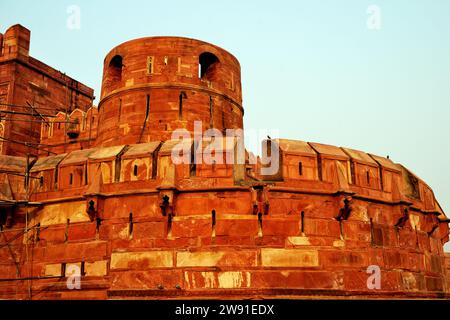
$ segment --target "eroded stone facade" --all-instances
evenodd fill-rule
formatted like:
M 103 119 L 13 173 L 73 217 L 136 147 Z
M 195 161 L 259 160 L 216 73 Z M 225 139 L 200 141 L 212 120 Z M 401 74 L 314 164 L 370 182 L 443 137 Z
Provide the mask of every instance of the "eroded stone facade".
M 194 121 L 201 121 L 205 130 L 216 127 L 219 131 L 244 128 L 239 61 L 223 49 L 197 40 L 172 37 L 143 38 L 127 42 L 113 49 L 105 58 L 101 98 L 98 109 L 92 105 L 93 91 L 63 75 L 59 82 L 49 76 L 58 74 L 48 66 L 42 70 L 31 66 L 21 60 L 36 61 L 28 56 L 29 30 L 15 25 L 0 37 L 0 89 L 7 87 L 5 101 L 12 105 L 31 104 L 48 117 L 32 126 L 3 123 L 3 137 L 14 138 L 14 132 L 23 132 L 19 139 L 42 144 L 38 149 L 4 142 L 0 158 L 1 182 L 0 298 L 33 299 L 181 298 L 280 297 L 384 297 L 393 298 L 418 297 L 449 298 L 449 260 L 442 248 L 448 240 L 448 221 L 429 186 L 406 168 L 386 158 L 347 148 L 282 139 L 270 141 L 279 151 L 280 170 L 269 176 L 260 175 L 261 162 L 252 163 L 250 154 L 246 153 L 246 163 L 174 164 L 172 150 L 180 141 L 170 139 L 173 130 L 181 128 L 194 133 Z M 381 287 L 373 289 L 367 285 L 369 266 L 378 266 L 381 271 Z M 220 150 L 225 156 L 237 153 L 238 138 L 220 139 Z M 67 286 L 71 270 L 79 270 L 81 274 L 80 289 Z M 201 144 L 188 142 L 187 148 L 197 154 L 206 153 L 211 141 Z M 68 91 L 79 100 L 64 100 Z

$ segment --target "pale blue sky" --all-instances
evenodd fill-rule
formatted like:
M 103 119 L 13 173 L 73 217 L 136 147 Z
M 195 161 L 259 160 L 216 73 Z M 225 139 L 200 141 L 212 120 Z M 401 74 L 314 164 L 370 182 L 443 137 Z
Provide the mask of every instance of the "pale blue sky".
M 10 25 L 21 23 L 32 31 L 31 54 L 37 58 L 94 88 L 99 97 L 103 58 L 109 50 L 124 41 L 142 36 L 171 35 L 191 37 L 217 44 L 234 54 L 241 61 L 246 128 L 278 129 L 282 137 L 351 147 L 384 156 L 389 155 L 394 161 L 402 163 L 424 179 L 433 189 L 444 210 L 450 215 L 450 125 L 450 0 L 380 0 L 226 1 L 105 1 L 46 1 L 0 0 L 0 29 L 3 33 Z M 368 5 L 377 5 L 381 10 L 382 20 L 381 29 L 375 32 L 366 27 Z M 81 30 L 70 30 L 66 27 L 67 9 L 72 4 L 81 8 Z

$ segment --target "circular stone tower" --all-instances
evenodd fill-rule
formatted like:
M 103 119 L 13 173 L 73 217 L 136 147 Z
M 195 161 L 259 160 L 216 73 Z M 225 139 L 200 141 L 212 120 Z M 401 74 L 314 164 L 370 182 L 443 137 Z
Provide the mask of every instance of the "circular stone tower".
M 98 146 L 110 146 L 124 144 L 133 144 L 170 139 L 173 130 L 183 128 L 193 132 L 195 121 L 202 121 L 202 132 L 212 127 L 222 131 L 226 129 L 237 129 L 243 127 L 243 116 L 240 67 L 238 60 L 228 52 L 214 45 L 192 39 L 176 37 L 149 37 L 126 42 L 114 48 L 105 58 L 101 97 L 99 108 Z

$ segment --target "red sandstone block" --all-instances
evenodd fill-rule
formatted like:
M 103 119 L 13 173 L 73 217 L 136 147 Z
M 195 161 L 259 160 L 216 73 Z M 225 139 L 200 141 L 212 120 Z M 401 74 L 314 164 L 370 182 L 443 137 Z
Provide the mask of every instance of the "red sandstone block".
M 6 262 L 11 260 L 11 255 L 9 249 L 6 247 L 0 249 L 0 261 L 2 262 Z
M 207 251 L 203 250 L 201 251 L 179 251 L 176 253 L 177 267 L 251 267 L 257 266 L 257 254 L 256 250 L 225 250 L 227 251 L 209 250 Z
M 254 288 L 284 288 L 282 289 L 291 288 L 314 289 L 338 289 L 342 288 L 343 282 L 343 272 L 306 271 L 292 271 L 294 270 L 276 271 L 265 270 L 263 271 L 251 271 L 251 286 Z
M 212 237 L 202 238 L 201 241 L 201 247 L 210 246 L 232 246 L 230 247 L 237 246 L 251 246 L 255 244 L 255 237 L 253 236 L 215 236 L 217 237 Z
M 348 270 L 344 271 L 344 286 L 345 290 L 350 291 L 368 291 L 367 280 L 370 275 L 365 272 L 362 271 Z
M 50 227 L 40 231 L 40 241 L 44 241 L 44 243 L 52 244 L 63 243 L 65 242 L 66 238 L 66 228 L 64 227 Z
M 414 253 L 405 253 L 401 255 L 403 268 L 408 270 L 415 271 L 420 271 L 424 269 L 424 259 L 422 254 Z
M 369 257 L 369 264 L 372 265 L 376 265 L 380 267 L 380 268 L 384 268 L 385 266 L 383 253 L 383 249 L 374 248 L 370 248 L 368 251 Z
M 126 249 L 131 247 L 131 244 L 132 240 L 130 239 L 115 239 L 110 241 L 110 246 L 112 251 L 114 251 Z M 152 240 L 149 241 L 152 243 Z
M 378 291 L 396 291 L 400 289 L 401 283 L 401 278 L 399 272 L 393 272 L 382 269 L 380 274 L 381 278 L 381 283 L 380 289 L 374 288 L 368 288 L 368 282 L 369 278 L 373 275 L 373 273 L 369 273 L 365 270 L 358 270 L 360 271 L 352 270 L 344 271 L 344 282 L 345 290 L 352 291 L 364 291 L 372 293 L 376 293 Z M 371 280 L 369 284 L 374 284 Z
M 419 232 L 417 233 L 418 237 L 419 249 L 422 251 L 426 252 L 430 252 L 431 250 L 430 242 L 429 238 L 427 234 L 422 232 Z
M 443 272 L 443 270 L 445 270 L 445 264 L 444 258 L 436 255 L 431 255 L 428 260 L 430 264 L 430 270 L 431 272 L 439 274 Z
M 71 241 L 85 240 L 86 241 L 91 240 L 95 240 L 96 236 L 96 223 L 94 222 L 92 223 L 83 223 L 71 224 L 68 229 L 68 240 Z
M 0 264 L 0 278 L 5 279 L 10 279 L 15 278 L 17 277 L 17 273 L 16 268 L 13 263 L 11 264 Z
M 410 272 L 401 272 L 401 285 L 400 283 L 401 290 L 410 291 L 422 291 L 426 290 L 425 278 L 423 274 Z
M 156 248 L 187 248 L 198 247 L 199 245 L 199 240 L 197 237 L 191 238 L 186 238 L 188 237 L 184 238 L 175 238 L 167 239 L 169 238 L 154 239 L 153 242 L 153 246 Z
M 371 243 L 366 241 L 359 241 L 349 240 L 345 240 L 345 248 L 350 250 L 359 249 L 367 249 L 370 245 L 371 247 Z
M 237 271 L 233 270 L 227 271 L 184 271 L 184 286 L 187 289 L 215 289 L 219 288 L 223 289 L 227 289 L 250 288 L 251 280 L 251 275 L 249 271 Z
M 210 219 L 190 219 L 188 220 L 182 220 L 176 221 L 175 219 L 172 223 L 172 237 L 178 238 L 179 237 L 197 237 L 195 236 L 206 237 L 211 236 L 212 232 L 212 223 Z
M 116 244 L 121 244 L 121 249 L 126 250 L 130 248 L 137 249 L 144 249 L 153 248 L 155 247 L 154 243 L 155 239 L 149 238 L 144 238 L 138 239 L 132 238 L 134 239 L 126 240 L 115 240 Z M 114 247 L 113 252 L 115 248 Z
M 342 251 L 343 250 L 320 250 L 319 253 L 319 259 L 322 266 L 327 268 L 340 267 L 350 267 L 355 268 L 366 267 L 368 266 L 369 254 L 366 252 Z
M 433 254 L 440 254 L 442 250 L 442 245 L 440 239 L 430 238 L 430 242 L 431 252 Z
M 381 273 L 381 289 L 379 290 L 386 291 L 396 291 L 401 290 L 402 285 L 401 272 L 383 270 L 382 268 Z
M 335 220 L 329 219 L 316 219 L 304 218 L 304 231 L 307 237 L 308 236 L 312 235 L 325 236 L 339 238 L 340 236 L 340 229 L 339 222 Z
M 47 246 L 45 256 L 45 260 L 49 262 L 64 262 L 65 258 L 65 252 L 67 245 L 63 244 L 59 244 L 55 245 Z
M 254 239 L 254 243 L 258 246 L 262 246 L 279 247 L 285 247 L 286 241 L 286 237 L 284 236 L 268 236 L 264 235 L 261 237 L 257 237 Z
M 275 236 L 294 236 L 299 234 L 300 232 L 299 219 L 291 219 L 287 220 L 286 218 L 282 219 L 273 219 L 264 217 L 262 223 L 262 231 L 264 235 L 270 236 L 274 235 Z
M 61 292 L 61 296 L 60 299 L 65 300 L 104 300 L 108 299 L 107 292 L 104 290 L 98 289 L 100 290 L 70 290 Z
M 344 221 L 343 223 L 344 237 L 347 240 L 354 240 L 362 242 L 370 242 L 370 224 L 365 222 L 359 221 Z
M 58 262 L 85 261 L 90 259 L 94 259 L 101 260 L 107 253 L 107 242 L 94 241 L 96 242 L 82 243 L 73 243 L 56 245 L 47 247 L 45 260 L 49 262 Z
M 425 277 L 425 281 L 427 290 L 429 291 L 433 291 L 438 292 L 443 291 L 443 280 L 442 278 L 432 277 Z
M 47 247 L 34 247 L 33 250 L 33 261 L 38 262 L 44 261 L 45 260 L 46 248 Z
M 111 272 L 111 289 L 114 290 L 137 289 L 141 290 L 144 289 L 157 289 L 161 285 L 168 290 L 174 290 L 177 284 L 183 289 L 183 278 L 181 270 L 155 270 L 151 272 L 145 271 L 133 271 Z
M 165 237 L 166 233 L 166 223 L 164 222 L 139 222 L 141 223 L 137 223 L 133 224 L 133 239 L 152 238 L 161 238 Z
M 96 242 L 84 243 L 82 245 L 82 260 L 89 260 L 87 259 L 96 260 L 102 260 L 107 254 L 107 242 L 94 241 Z
M 399 245 L 401 248 L 410 249 L 415 249 L 416 247 L 416 235 L 414 231 L 409 228 L 399 228 L 398 232 L 399 234 Z
M 316 246 L 333 247 L 336 240 L 338 240 L 338 239 L 330 237 L 320 236 L 309 236 L 310 235 L 307 236 L 311 246 Z
M 41 263 L 33 263 L 32 270 L 32 277 L 39 277 L 43 276 L 45 272 L 44 273 L 45 268 L 45 264 Z
M 400 251 L 398 250 L 384 250 L 383 256 L 386 267 L 390 269 L 401 268 L 402 266 L 402 256 Z
M 114 224 L 102 224 L 100 227 L 99 232 L 99 236 L 100 240 L 107 240 L 124 239 L 128 238 L 128 232 L 129 224 L 127 223 L 118 223 Z
M 216 236 L 256 236 L 258 233 L 258 221 L 255 219 L 237 219 L 235 220 L 217 220 L 215 229 L 216 231 Z
M 385 227 L 382 229 L 383 245 L 385 247 L 398 247 L 397 234 L 397 232 L 391 227 Z

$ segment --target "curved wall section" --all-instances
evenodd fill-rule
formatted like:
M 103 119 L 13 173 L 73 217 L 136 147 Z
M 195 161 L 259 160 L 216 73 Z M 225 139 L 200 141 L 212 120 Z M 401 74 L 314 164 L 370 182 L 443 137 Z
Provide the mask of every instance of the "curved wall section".
M 104 65 L 101 99 L 99 106 L 99 122 L 97 146 L 141 143 L 158 140 L 164 141 L 170 139 L 173 130 L 181 128 L 194 131 L 194 121 L 201 121 L 203 131 L 213 127 L 220 130 L 243 128 L 243 118 L 240 67 L 238 60 L 228 52 L 216 46 L 198 40 L 174 37 L 151 37 L 126 42 L 113 49 L 105 58 Z

